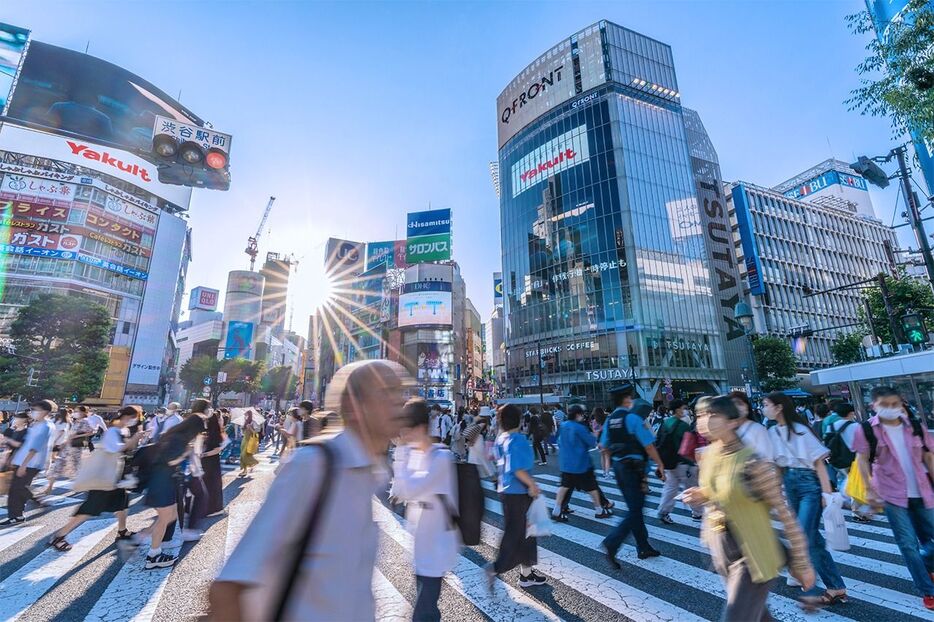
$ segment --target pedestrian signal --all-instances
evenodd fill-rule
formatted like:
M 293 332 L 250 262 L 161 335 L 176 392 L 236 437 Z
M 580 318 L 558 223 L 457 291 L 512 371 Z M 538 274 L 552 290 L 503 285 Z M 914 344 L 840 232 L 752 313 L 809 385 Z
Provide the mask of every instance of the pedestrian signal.
M 908 342 L 914 346 L 920 346 L 928 341 L 927 331 L 923 319 L 920 314 L 913 313 L 905 315 L 901 318 L 901 323 L 903 332 Z

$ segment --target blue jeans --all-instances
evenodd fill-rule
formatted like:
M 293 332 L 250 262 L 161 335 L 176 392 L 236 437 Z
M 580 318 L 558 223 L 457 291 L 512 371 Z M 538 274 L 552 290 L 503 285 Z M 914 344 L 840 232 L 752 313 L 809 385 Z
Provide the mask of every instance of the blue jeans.
M 884 511 L 892 530 L 897 545 L 905 561 L 916 588 L 924 596 L 934 596 L 934 583 L 929 573 L 934 571 L 934 509 L 926 509 L 922 499 L 910 498 L 906 509 L 889 503 L 884 503 Z
M 784 473 L 784 486 L 789 505 L 795 513 L 807 539 L 812 565 L 828 590 L 845 590 L 845 584 L 830 554 L 826 549 L 825 541 L 819 530 L 822 512 L 822 490 L 816 472 L 810 469 L 786 469 Z M 814 592 L 819 594 L 819 590 L 815 585 Z
M 644 552 L 653 549 L 649 543 L 647 529 L 644 522 L 643 509 L 645 498 L 643 490 L 644 462 L 640 461 L 613 461 L 612 465 L 618 486 L 627 506 L 627 511 L 623 519 L 607 536 L 603 544 L 612 555 L 616 553 L 626 538 L 632 533 L 636 541 L 637 551 Z

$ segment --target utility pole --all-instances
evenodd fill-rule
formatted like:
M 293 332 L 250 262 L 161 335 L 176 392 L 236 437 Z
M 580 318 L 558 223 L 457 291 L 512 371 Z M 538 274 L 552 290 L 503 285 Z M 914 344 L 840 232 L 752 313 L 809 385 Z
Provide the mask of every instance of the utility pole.
M 927 272 L 930 287 L 934 290 L 934 261 L 930 243 L 925 231 L 920 214 L 920 210 L 916 194 L 912 190 L 910 182 L 910 172 L 907 166 L 905 155 L 907 148 L 903 145 L 893 150 L 899 166 L 899 175 L 908 208 L 907 214 L 916 235 Z
M 880 272 L 877 278 L 879 283 L 880 291 L 883 300 L 890 325 L 890 329 L 892 332 L 893 345 L 897 348 L 901 340 L 898 323 L 895 317 L 895 312 L 891 302 L 888 288 L 885 279 L 885 274 Z

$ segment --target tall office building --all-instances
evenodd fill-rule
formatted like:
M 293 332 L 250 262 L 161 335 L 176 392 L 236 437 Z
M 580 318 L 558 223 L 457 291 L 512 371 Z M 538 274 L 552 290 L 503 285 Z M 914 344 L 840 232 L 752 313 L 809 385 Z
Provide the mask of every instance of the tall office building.
M 758 333 L 787 338 L 795 348 L 800 371 L 805 372 L 833 364 L 830 346 L 838 334 L 852 332 L 862 301 L 860 289 L 850 288 L 809 296 L 814 293 L 846 286 L 891 270 L 884 244 L 896 244 L 894 232 L 873 216 L 864 180 L 840 162 L 828 161 L 772 189 L 740 181 L 730 186 L 730 211 L 734 218 L 737 243 L 737 262 L 742 266 Z M 805 330 L 818 331 L 806 339 L 793 337 Z M 851 195 L 850 190 L 858 190 L 866 195 Z
M 558 43 L 522 71 L 499 95 L 497 107 L 508 393 L 538 393 L 539 382 L 547 393 L 577 396 L 595 404 L 607 402 L 607 388 L 631 380 L 647 400 L 729 389 L 721 303 L 712 293 L 708 247 L 699 213 L 696 179 L 670 46 L 603 20 Z
M 264 284 L 262 298 L 262 324 L 269 327 L 274 335 L 279 336 L 286 330 L 286 311 L 288 296 L 289 279 L 291 267 L 291 258 L 277 253 L 267 253 L 265 262 L 259 272 L 264 276 Z

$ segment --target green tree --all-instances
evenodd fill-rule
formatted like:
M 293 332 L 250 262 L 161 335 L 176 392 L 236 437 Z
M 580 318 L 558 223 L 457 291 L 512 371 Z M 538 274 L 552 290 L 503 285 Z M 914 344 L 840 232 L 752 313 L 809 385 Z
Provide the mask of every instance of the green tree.
M 10 327 L 10 339 L 16 356 L 5 356 L 0 363 L 0 392 L 7 394 L 22 394 L 26 399 L 51 398 L 61 402 L 75 398 L 79 401 L 100 394 L 109 360 L 107 349 L 110 343 L 112 322 L 109 311 L 103 306 L 83 297 L 70 297 L 54 294 L 40 294 L 29 304 L 19 309 Z M 35 386 L 27 386 L 30 367 L 34 370 Z
M 928 0 L 910 0 L 903 12 L 910 19 L 902 19 L 890 24 L 883 40 L 874 35 L 866 46 L 867 56 L 855 69 L 861 77 L 861 86 L 851 92 L 851 97 L 845 103 L 863 115 L 891 117 L 894 137 L 901 139 L 907 127 L 919 133 L 928 141 L 934 140 L 934 10 Z M 857 35 L 875 34 L 875 26 L 868 11 L 862 11 L 846 17 L 850 30 Z
M 180 380 L 185 388 L 192 393 L 200 396 L 204 386 L 204 378 L 211 378 L 210 391 L 208 398 L 215 404 L 219 395 L 225 392 L 252 393 L 257 391 L 263 374 L 264 364 L 242 358 L 219 360 L 213 357 L 205 355 L 191 358 L 183 365 L 179 373 Z M 223 382 L 218 382 L 218 375 L 222 371 L 226 376 Z
M 763 391 L 767 392 L 795 387 L 798 381 L 796 377 L 797 365 L 791 347 L 784 338 L 763 336 L 756 339 L 753 343 L 754 358 L 759 381 Z
M 280 402 L 294 395 L 295 390 L 297 383 L 297 378 L 294 374 L 291 366 L 278 366 L 267 371 L 262 380 L 260 391 L 276 399 L 276 410 L 280 410 Z
M 925 280 L 908 277 L 903 274 L 898 279 L 886 276 L 885 281 L 889 294 L 889 299 L 893 309 L 895 322 L 900 325 L 901 317 L 911 311 L 921 314 L 928 328 L 934 327 L 934 294 Z M 864 297 L 868 299 L 872 315 L 872 326 L 876 335 L 880 338 L 883 343 L 893 343 L 891 326 L 879 284 L 874 284 L 864 290 Z M 858 312 L 860 320 L 869 326 L 865 311 L 862 306 Z
M 866 335 L 862 332 L 855 332 L 844 335 L 838 335 L 831 345 L 831 353 L 835 363 L 841 365 L 853 363 L 863 360 L 862 338 Z
M 210 356 L 197 356 L 188 360 L 179 371 L 179 378 L 186 390 L 195 395 L 201 395 L 205 378 L 211 378 L 210 393 L 209 397 L 214 404 L 218 393 L 216 380 L 218 372 L 221 368 L 222 361 Z

